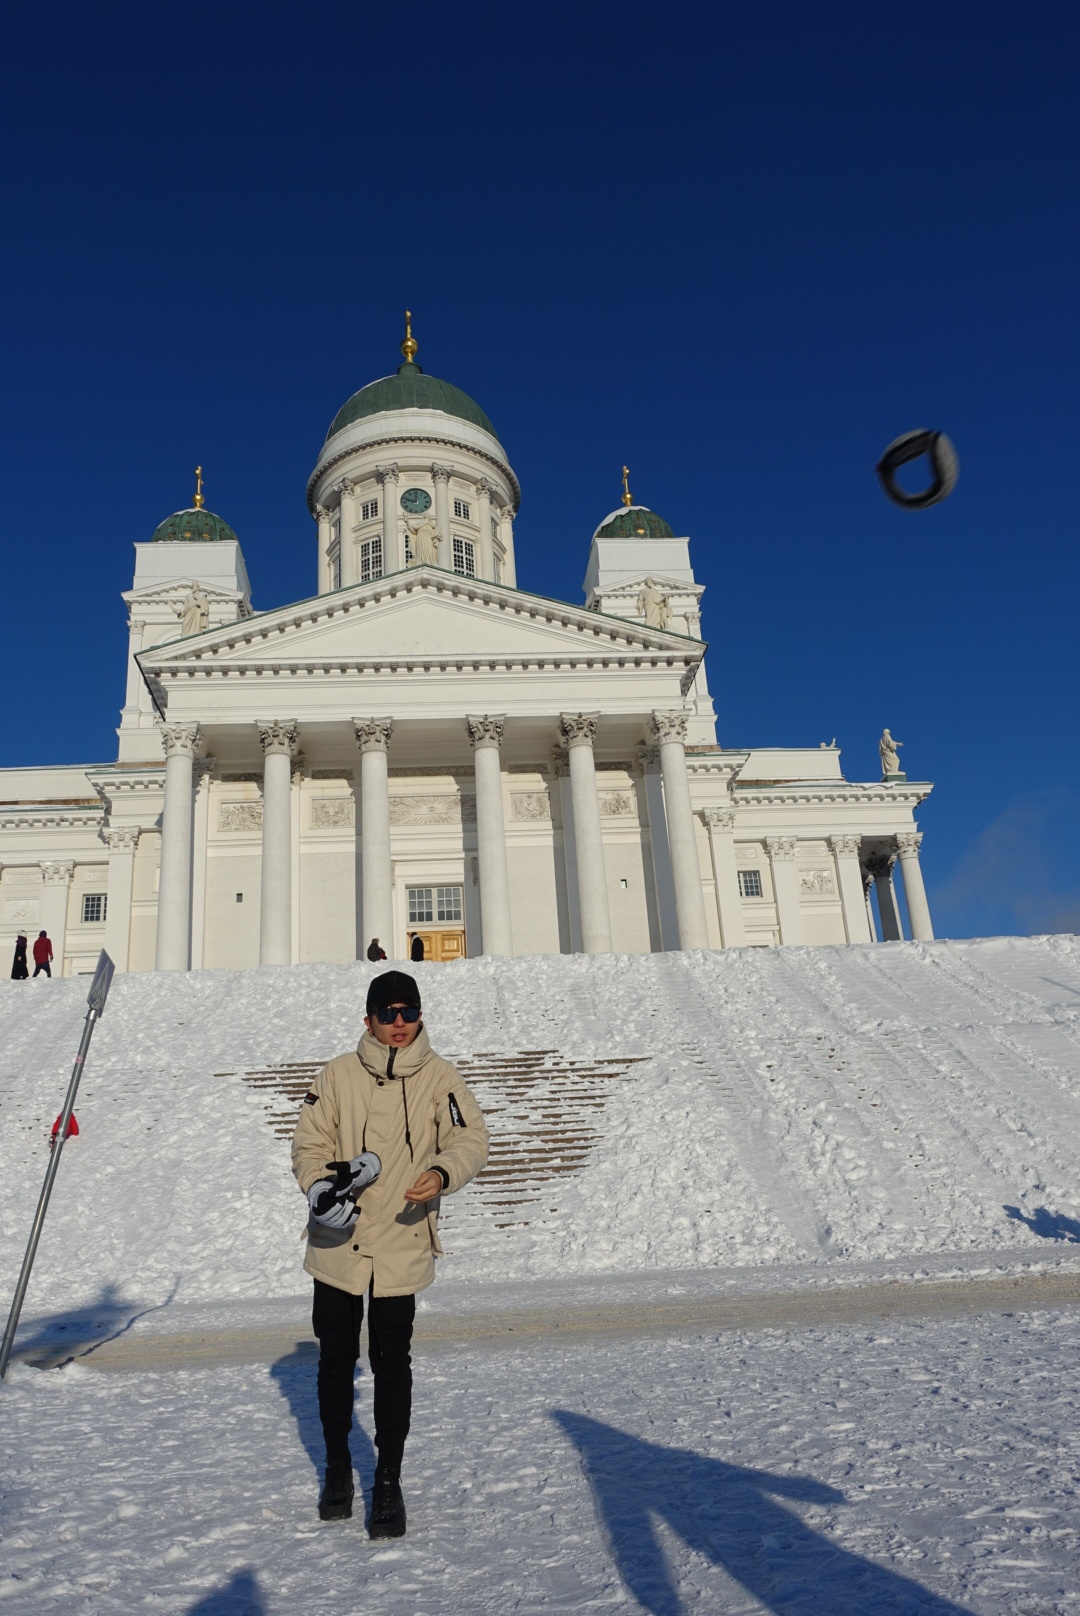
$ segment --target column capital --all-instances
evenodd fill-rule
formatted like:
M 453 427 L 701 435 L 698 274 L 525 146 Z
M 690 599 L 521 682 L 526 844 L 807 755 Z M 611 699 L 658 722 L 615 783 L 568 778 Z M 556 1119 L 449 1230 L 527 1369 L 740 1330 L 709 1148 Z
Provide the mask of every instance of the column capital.
M 874 880 L 886 879 L 890 877 L 896 858 L 896 854 L 876 853 L 866 857 L 865 864 L 867 869 Z
M 901 859 L 910 858 L 917 858 L 923 838 L 923 833 L 916 831 L 906 831 L 896 834 L 893 838 L 896 850 Z
M 862 835 L 845 833 L 829 836 L 827 840 L 828 845 L 836 857 L 858 857 L 860 852 Z
M 489 498 L 494 489 L 494 486 L 488 477 L 481 475 L 476 481 L 475 485 L 479 496 L 487 495 Z
M 355 491 L 355 485 L 351 478 L 344 476 L 340 480 L 336 486 L 336 491 L 347 497 L 352 497 Z
M 193 758 L 201 739 L 200 725 L 162 724 L 159 729 L 165 754 L 167 759 L 175 755 L 185 755 Z
M 467 716 L 466 721 L 469 733 L 470 743 L 474 751 L 482 747 L 492 747 L 498 749 L 502 742 L 505 723 L 505 715 L 485 715 L 481 716 Z
M 797 838 L 781 836 L 779 837 L 768 837 L 764 838 L 766 850 L 770 859 L 776 861 L 793 861 L 796 855 Z
M 639 742 L 636 749 L 639 765 L 643 773 L 656 772 L 659 768 L 660 760 L 659 749 L 657 745 L 647 742 Z
M 599 716 L 599 712 L 595 713 L 560 714 L 559 730 L 567 749 L 579 746 L 592 746 L 595 740 Z
M 69 886 L 73 877 L 74 861 L 39 861 L 44 886 Z
M 275 721 L 257 724 L 260 741 L 264 754 L 268 756 L 277 753 L 285 753 L 291 757 L 297 748 L 299 739 L 296 721 Z
M 354 718 L 353 723 L 356 740 L 362 754 L 375 751 L 388 752 L 393 726 L 390 718 L 370 719 Z
M 649 736 L 657 743 L 678 742 L 684 745 L 687 737 L 687 715 L 683 710 L 662 712 L 654 710 L 648 727 Z
M 700 809 L 701 818 L 710 832 L 733 832 L 735 823 L 735 814 L 733 809 L 713 808 Z
M 137 827 L 108 829 L 101 832 L 102 838 L 107 845 L 111 854 L 130 854 L 136 851 L 141 830 Z
M 314 511 L 315 520 L 320 523 L 329 523 L 331 520 L 331 514 L 329 510 L 322 505 L 316 504 Z
M 556 747 L 552 749 L 551 760 L 552 771 L 556 779 L 566 778 L 569 774 L 569 756 L 566 747 Z
M 374 473 L 376 480 L 381 484 L 394 483 L 398 480 L 399 470 L 397 462 L 382 466 L 377 466 Z
M 433 481 L 447 485 L 453 473 L 453 468 L 435 463 L 433 463 L 430 468 Z
M 297 750 L 291 757 L 291 783 L 298 786 L 303 778 L 307 762 L 306 755 Z
M 193 772 L 197 788 L 203 784 L 217 766 L 217 758 L 205 755 L 194 759 Z

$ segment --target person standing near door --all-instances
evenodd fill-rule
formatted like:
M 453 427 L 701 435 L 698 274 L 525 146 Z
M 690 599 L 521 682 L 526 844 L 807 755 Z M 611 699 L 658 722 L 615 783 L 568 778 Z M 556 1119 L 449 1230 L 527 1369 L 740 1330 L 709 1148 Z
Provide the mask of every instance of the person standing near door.
M 425 958 L 425 945 L 423 937 L 419 933 L 413 934 L 410 950 L 410 958 L 412 962 L 422 962 Z

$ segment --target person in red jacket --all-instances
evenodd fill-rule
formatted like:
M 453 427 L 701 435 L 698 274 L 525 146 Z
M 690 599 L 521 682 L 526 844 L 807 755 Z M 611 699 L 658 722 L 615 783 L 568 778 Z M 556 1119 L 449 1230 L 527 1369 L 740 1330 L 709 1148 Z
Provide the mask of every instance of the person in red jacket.
M 53 948 L 45 930 L 41 930 L 33 946 L 33 954 L 35 962 L 35 968 L 33 974 L 35 978 L 43 971 L 47 976 L 51 977 L 51 969 L 50 962 L 53 957 Z

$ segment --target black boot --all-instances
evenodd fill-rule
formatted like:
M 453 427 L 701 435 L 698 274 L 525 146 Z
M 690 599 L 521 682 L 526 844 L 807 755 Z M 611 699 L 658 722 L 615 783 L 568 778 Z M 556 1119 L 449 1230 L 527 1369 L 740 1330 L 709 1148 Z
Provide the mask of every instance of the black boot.
M 351 1519 L 354 1490 L 352 1465 L 350 1460 L 328 1462 L 318 1508 L 320 1520 Z
M 406 1513 L 400 1485 L 399 1472 L 383 1472 L 376 1470 L 368 1528 L 370 1538 L 397 1538 L 406 1534 Z

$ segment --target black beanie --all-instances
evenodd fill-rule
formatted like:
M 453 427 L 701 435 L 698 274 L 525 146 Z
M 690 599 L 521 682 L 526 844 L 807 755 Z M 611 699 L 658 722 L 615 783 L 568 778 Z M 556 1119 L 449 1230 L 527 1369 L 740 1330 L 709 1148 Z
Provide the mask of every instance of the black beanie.
M 394 1003 L 421 1006 L 421 999 L 418 986 L 414 978 L 407 974 L 396 970 L 391 970 L 373 978 L 369 986 L 365 1013 L 369 1016 Z

